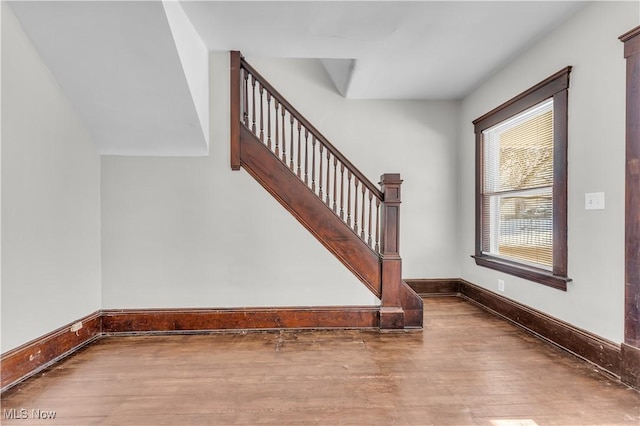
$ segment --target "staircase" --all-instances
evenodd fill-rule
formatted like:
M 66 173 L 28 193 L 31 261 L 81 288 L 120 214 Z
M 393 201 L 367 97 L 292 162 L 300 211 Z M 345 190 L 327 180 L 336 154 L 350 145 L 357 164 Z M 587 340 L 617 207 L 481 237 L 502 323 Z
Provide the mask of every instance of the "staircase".
M 231 166 L 234 171 L 243 168 L 258 182 L 375 295 L 382 301 L 379 310 L 379 329 L 422 328 L 422 300 L 401 278 L 401 259 L 399 255 L 399 209 L 401 201 L 401 180 L 399 174 L 382 174 L 379 189 L 372 183 L 250 65 L 244 59 L 238 51 L 231 53 L 230 71 L 231 93 Z

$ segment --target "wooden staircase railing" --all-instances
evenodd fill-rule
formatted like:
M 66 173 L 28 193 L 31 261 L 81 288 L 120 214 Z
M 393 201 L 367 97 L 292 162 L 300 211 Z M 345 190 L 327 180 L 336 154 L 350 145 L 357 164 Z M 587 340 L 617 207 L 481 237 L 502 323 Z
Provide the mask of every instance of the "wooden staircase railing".
M 422 300 L 402 281 L 399 251 L 399 214 L 401 178 L 399 174 L 385 174 L 381 178 L 382 191 L 376 187 L 237 52 L 231 52 L 230 100 L 231 108 L 231 166 L 234 171 L 243 167 L 258 181 L 381 300 L 380 317 L 380 329 L 422 327 Z

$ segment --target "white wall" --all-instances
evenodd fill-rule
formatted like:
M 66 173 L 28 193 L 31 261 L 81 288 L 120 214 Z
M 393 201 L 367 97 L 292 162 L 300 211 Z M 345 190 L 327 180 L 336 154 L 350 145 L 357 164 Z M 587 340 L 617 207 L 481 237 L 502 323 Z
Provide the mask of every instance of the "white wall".
M 100 198 L 99 194 L 100 162 L 97 150 L 63 94 L 27 38 L 7 3 L 2 1 L 2 167 L 2 216 L 2 307 L 2 352 L 13 348 L 100 309 Z
M 210 307 L 253 306 L 371 304 L 378 303 L 365 287 L 244 171 L 232 172 L 229 165 L 228 53 L 213 53 L 212 57 L 211 130 L 210 156 L 205 158 L 102 157 L 102 202 L 103 304 L 104 308 L 206 306 Z M 383 172 L 405 172 L 401 252 L 405 260 L 404 276 L 457 276 L 454 233 L 455 175 L 455 104 L 418 102 L 347 102 L 330 90 L 330 81 L 319 61 L 299 60 L 254 61 L 257 69 L 265 73 L 272 82 L 297 106 L 321 129 L 331 127 L 334 141 L 375 183 Z M 315 102 L 322 102 L 325 107 L 313 109 Z M 309 98 L 299 101 L 301 91 Z
M 229 112 L 228 53 L 212 55 L 210 156 L 198 158 L 102 157 L 103 255 L 103 307 L 109 308 L 154 307 L 217 307 L 355 304 L 376 304 L 374 296 L 260 186 L 244 171 L 232 172 L 229 165 Z
M 639 24 L 640 19 L 639 2 L 600 2 L 591 4 L 488 80 L 463 101 L 460 119 L 459 178 L 459 225 L 460 231 L 459 258 L 462 278 L 493 291 L 497 291 L 497 279 L 504 279 L 506 296 L 618 343 L 623 340 L 624 290 L 624 200 L 625 92 L 625 66 L 622 43 L 616 38 Z M 474 217 L 475 145 L 472 121 L 497 106 L 568 65 L 573 65 L 569 92 L 568 223 L 568 273 L 573 280 L 565 292 L 477 266 L 469 255 L 474 253 Z M 605 192 L 606 210 L 585 211 L 583 195 L 588 192 Z

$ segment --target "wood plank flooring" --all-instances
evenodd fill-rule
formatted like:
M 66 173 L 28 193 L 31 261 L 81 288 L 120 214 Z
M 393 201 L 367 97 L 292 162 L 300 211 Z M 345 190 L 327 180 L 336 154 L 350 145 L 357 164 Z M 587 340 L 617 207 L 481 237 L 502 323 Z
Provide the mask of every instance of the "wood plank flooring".
M 14 388 L 2 395 L 2 425 L 255 425 L 259 424 L 380 425 L 640 425 L 640 394 L 605 375 L 591 366 L 457 297 L 425 298 L 425 328 L 423 332 L 380 333 L 371 331 L 320 331 L 126 337 L 104 338 L 38 376 Z M 34 419 L 37 409 L 56 412 L 55 419 Z M 23 408 L 28 419 L 6 419 L 8 413 L 20 415 Z

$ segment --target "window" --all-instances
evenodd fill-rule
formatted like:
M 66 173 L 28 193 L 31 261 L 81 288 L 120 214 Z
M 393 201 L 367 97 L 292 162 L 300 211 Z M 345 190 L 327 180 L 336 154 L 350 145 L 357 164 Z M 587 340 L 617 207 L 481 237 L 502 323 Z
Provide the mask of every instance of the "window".
M 474 121 L 476 137 L 476 246 L 474 258 L 477 264 L 557 288 L 566 290 L 567 276 L 567 109 L 570 66 L 559 72 Z

